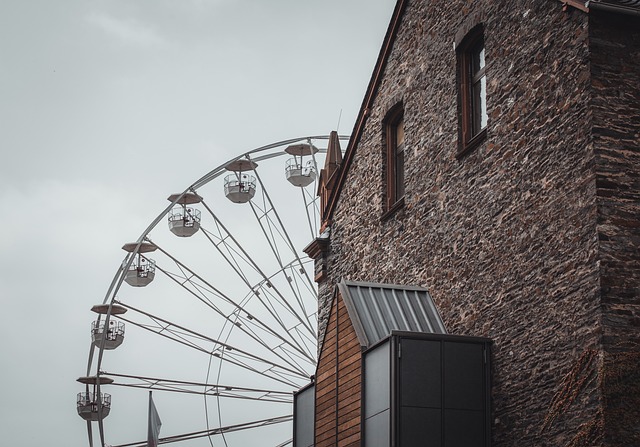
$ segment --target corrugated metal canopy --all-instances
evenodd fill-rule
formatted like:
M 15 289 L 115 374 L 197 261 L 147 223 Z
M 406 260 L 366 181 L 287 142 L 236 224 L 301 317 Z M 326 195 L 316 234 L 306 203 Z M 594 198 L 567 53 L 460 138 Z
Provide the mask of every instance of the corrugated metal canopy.
M 402 331 L 441 334 L 446 334 L 446 330 L 435 305 L 427 290 L 420 287 L 403 286 L 357 282 L 343 281 L 337 285 L 345 304 L 361 345 L 367 347 L 371 346 L 390 335 L 393 330 Z

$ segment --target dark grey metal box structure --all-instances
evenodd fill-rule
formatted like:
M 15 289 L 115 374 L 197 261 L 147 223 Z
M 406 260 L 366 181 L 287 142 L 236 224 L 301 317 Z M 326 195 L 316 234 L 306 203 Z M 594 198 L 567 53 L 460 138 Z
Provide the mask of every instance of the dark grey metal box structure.
M 305 387 L 294 393 L 293 400 L 294 412 L 293 441 L 293 445 L 297 447 L 312 447 L 314 444 L 315 389 L 313 382 Z
M 406 447 L 418 446 L 451 447 L 488 447 L 490 443 L 490 339 L 473 337 L 393 331 L 390 336 L 377 343 L 363 353 L 363 434 L 365 447 L 391 446 Z

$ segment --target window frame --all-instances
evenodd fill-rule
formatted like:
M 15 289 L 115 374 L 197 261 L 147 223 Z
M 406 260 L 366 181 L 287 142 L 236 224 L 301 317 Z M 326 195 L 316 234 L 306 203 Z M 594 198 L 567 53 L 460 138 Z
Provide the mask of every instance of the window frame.
M 484 29 L 483 25 L 476 25 L 465 37 L 457 48 L 457 66 L 459 110 L 459 140 L 457 156 L 463 155 L 475 148 L 486 139 L 488 123 L 488 111 L 486 95 L 486 72 L 487 68 L 486 59 L 482 58 L 483 64 L 476 69 L 476 55 L 486 54 L 486 49 L 484 35 Z M 478 87 L 481 108 L 477 110 L 478 103 L 475 92 Z M 483 127 L 482 124 L 483 116 L 485 119 Z
M 385 216 L 403 206 L 406 189 L 405 179 L 406 151 L 404 116 L 404 109 L 402 103 L 400 103 L 390 109 L 383 122 L 384 130 L 385 166 L 385 201 L 384 205 Z M 402 139 L 398 142 L 399 133 Z

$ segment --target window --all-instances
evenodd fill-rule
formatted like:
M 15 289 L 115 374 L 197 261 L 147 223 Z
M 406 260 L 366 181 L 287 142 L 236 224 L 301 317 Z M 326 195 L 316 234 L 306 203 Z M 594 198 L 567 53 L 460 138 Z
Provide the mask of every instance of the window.
M 486 129 L 488 120 L 486 94 L 487 83 L 486 76 L 485 50 L 482 26 L 478 26 L 472 30 L 458 47 L 459 111 L 459 145 L 458 150 L 459 154 L 463 154 L 475 147 L 486 138 Z
M 386 211 L 390 211 L 401 205 L 405 193 L 404 176 L 405 151 L 403 110 L 401 106 L 396 106 L 387 116 L 385 121 L 386 167 Z
M 386 342 L 369 350 L 363 359 L 363 408 L 361 412 L 364 443 L 363 447 L 374 447 L 391 445 L 391 370 L 390 343 Z
M 312 383 L 294 393 L 293 400 L 293 447 L 312 447 L 314 444 L 315 422 L 315 385 Z

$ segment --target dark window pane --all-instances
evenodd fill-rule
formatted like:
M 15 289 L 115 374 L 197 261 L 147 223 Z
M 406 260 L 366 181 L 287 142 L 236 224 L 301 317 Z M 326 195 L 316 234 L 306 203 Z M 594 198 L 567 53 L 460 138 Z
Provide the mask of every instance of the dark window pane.
M 386 210 L 392 209 L 404 195 L 405 188 L 404 185 L 404 141 L 405 137 L 404 128 L 403 112 L 401 104 L 393 108 L 385 119 L 386 149 L 385 181 L 386 191 L 385 204 Z
M 485 391 L 484 358 L 483 346 L 479 344 L 451 342 L 444 342 L 444 383 L 445 407 L 450 408 L 476 410 L 483 410 L 485 406 Z
M 295 405 L 294 420 L 295 432 L 294 447 L 308 447 L 313 446 L 314 442 L 315 388 L 311 386 L 295 395 Z
M 484 45 L 482 44 L 474 49 L 471 54 L 472 64 L 471 70 L 472 88 L 471 96 L 472 108 L 473 135 L 477 134 L 486 127 L 487 121 L 486 98 L 486 77 L 484 73 L 485 63 L 485 56 Z
M 485 447 L 485 413 L 477 411 L 451 410 L 445 410 L 444 415 L 444 429 L 445 447 Z
M 486 76 L 483 75 L 480 81 L 480 98 L 479 96 L 480 104 L 480 129 L 484 129 L 487 126 L 488 118 L 486 100 L 486 94 L 487 90 L 486 81 Z
M 476 138 L 486 129 L 488 123 L 486 67 L 484 39 L 481 26 L 472 30 L 460 46 L 458 54 L 459 74 L 459 93 L 461 111 L 459 124 L 460 130 L 459 150 L 462 154 L 480 142 L 480 138 Z
M 401 389 L 400 393 L 402 406 L 427 407 L 437 408 L 441 407 L 441 343 L 437 341 L 431 341 L 407 339 L 402 339 L 401 344 L 402 356 L 400 360 L 400 369 Z
M 400 446 L 407 447 L 441 446 L 442 440 L 442 415 L 441 410 L 437 409 L 414 408 L 410 407 L 403 407 L 401 411 Z
M 402 147 L 404 142 L 404 125 L 403 118 L 399 118 L 401 119 L 396 123 L 395 128 L 395 133 L 396 137 L 395 140 L 395 144 L 397 148 Z
M 402 146 L 397 148 L 396 155 L 396 201 L 403 197 L 404 195 L 404 147 Z

